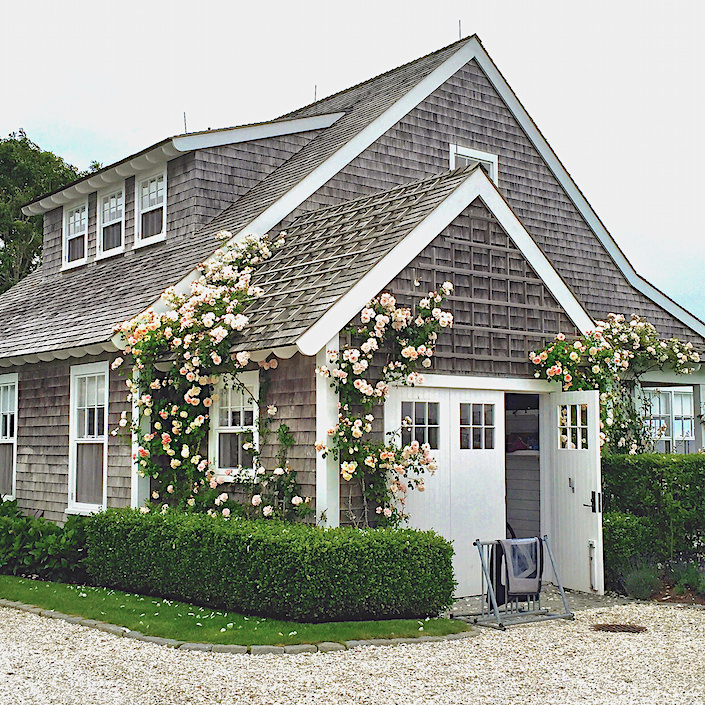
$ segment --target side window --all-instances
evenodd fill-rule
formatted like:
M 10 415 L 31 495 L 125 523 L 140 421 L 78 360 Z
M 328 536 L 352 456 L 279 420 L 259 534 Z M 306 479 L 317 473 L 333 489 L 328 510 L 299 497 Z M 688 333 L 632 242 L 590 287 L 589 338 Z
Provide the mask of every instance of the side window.
M 693 391 L 692 387 L 663 387 L 642 389 L 644 422 L 649 431 L 654 444 L 654 448 L 657 452 L 672 453 L 690 453 L 695 451 L 695 421 Z
M 88 211 L 88 206 L 87 202 L 76 206 L 64 208 L 63 239 L 63 267 L 69 267 L 77 266 L 85 263 L 87 255 Z
M 160 240 L 164 238 L 166 229 L 166 172 L 136 181 L 136 217 L 137 243 L 146 243 Z
M 106 499 L 108 387 L 108 362 L 100 362 L 71 367 L 70 412 L 69 487 L 69 510 L 79 513 L 97 511 L 105 507 Z
M 239 375 L 245 386 L 245 390 L 235 386 L 226 377 L 217 384 L 216 400 L 211 417 L 210 448 L 211 463 L 218 475 L 224 477 L 252 476 L 254 469 L 254 460 L 253 451 L 257 446 L 257 429 L 258 409 L 257 405 L 258 385 L 258 372 L 252 372 Z
M 495 449 L 495 405 L 479 403 L 460 403 L 460 450 L 484 450 Z
M 108 193 L 99 195 L 98 200 L 98 256 L 105 256 L 123 251 L 124 223 L 124 187 Z
M 4 497 L 13 497 L 15 493 L 15 473 L 17 438 L 17 401 L 18 379 L 17 374 L 0 375 L 0 500 Z
M 410 402 L 403 401 L 401 405 L 401 415 L 403 420 L 402 431 L 402 445 L 409 445 L 414 439 L 420 444 L 428 443 L 431 449 L 439 449 L 439 404 L 435 402 Z

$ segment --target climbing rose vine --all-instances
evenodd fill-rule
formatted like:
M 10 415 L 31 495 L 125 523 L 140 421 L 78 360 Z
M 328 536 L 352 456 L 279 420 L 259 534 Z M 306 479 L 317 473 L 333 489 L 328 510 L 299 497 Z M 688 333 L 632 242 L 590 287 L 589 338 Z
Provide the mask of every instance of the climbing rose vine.
M 299 496 L 295 475 L 283 458 L 282 466 L 268 472 L 257 461 L 258 453 L 249 437 L 244 441 L 255 459 L 254 477 L 249 480 L 251 498 L 243 506 L 233 500 L 221 485 L 223 481 L 210 466 L 206 451 L 211 409 L 216 400 L 215 383 L 223 375 L 233 387 L 250 394 L 237 375 L 251 364 L 248 352 L 230 352 L 233 335 L 246 329 L 248 318 L 244 312 L 249 304 L 263 292 L 251 284 L 254 270 L 283 243 L 283 236 L 273 243 L 254 236 L 246 236 L 235 245 L 220 247 L 209 260 L 198 267 L 198 278 L 192 282 L 188 293 L 182 295 L 170 287 L 161 296 L 161 312 L 151 309 L 133 319 L 117 325 L 115 329 L 125 340 L 124 354 L 132 361 L 132 376 L 126 380 L 129 390 L 128 398 L 138 409 L 137 418 L 131 426 L 138 440 L 135 456 L 140 474 L 155 479 L 157 488 L 150 499 L 164 510 L 172 506 L 187 511 L 219 512 L 227 517 L 233 512 L 267 516 L 289 516 L 308 508 L 308 502 Z M 260 414 L 260 425 L 264 431 L 276 409 L 270 406 L 267 414 Z M 276 360 L 259 364 L 266 369 L 276 367 Z M 218 238 L 229 241 L 231 234 L 223 231 Z M 119 356 L 113 363 L 114 369 L 124 363 Z M 129 426 L 124 413 L 119 426 Z
M 424 381 L 417 369 L 430 367 L 440 330 L 452 326 L 452 314 L 440 307 L 452 290 L 452 285 L 446 281 L 437 292 L 431 292 L 419 301 L 415 311 L 399 306 L 391 294 L 385 293 L 369 302 L 361 312 L 359 322 L 345 331 L 355 343 L 346 344 L 342 350 L 330 350 L 327 355 L 328 363 L 316 369 L 317 373 L 330 380 L 339 397 L 339 422 L 328 431 L 328 440 L 317 444 L 317 450 L 326 454 L 330 453 L 339 460 L 341 477 L 345 482 L 360 481 L 364 499 L 363 517 L 358 517 L 349 506 L 351 519 L 366 526 L 373 523 L 379 526 L 396 525 L 405 518 L 404 507 L 408 490 L 425 491 L 425 473 L 433 474 L 438 467 L 428 444 L 421 445 L 415 440 L 403 447 L 394 437 L 385 442 L 374 439 L 374 410 L 386 400 L 392 383 L 415 385 Z
M 628 321 L 623 315 L 609 314 L 606 321 L 598 321 L 595 330 L 575 339 L 560 333 L 550 345 L 529 354 L 530 360 L 537 368 L 535 376 L 559 383 L 565 391 L 593 389 L 600 391 L 601 430 L 600 437 L 604 452 L 636 454 L 650 449 L 652 439 L 635 404 L 634 397 L 642 376 L 650 371 L 667 367 L 682 375 L 693 373 L 701 360 L 691 343 L 684 343 L 675 338 L 661 340 L 654 326 L 635 314 Z

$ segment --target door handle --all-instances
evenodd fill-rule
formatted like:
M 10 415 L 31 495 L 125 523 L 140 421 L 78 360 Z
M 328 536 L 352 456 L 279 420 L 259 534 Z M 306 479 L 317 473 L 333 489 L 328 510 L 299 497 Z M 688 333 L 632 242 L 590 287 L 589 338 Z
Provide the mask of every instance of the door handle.
M 590 504 L 583 504 L 583 506 L 591 508 L 593 513 L 597 513 L 602 511 L 602 501 L 601 494 L 595 491 L 591 491 L 591 500 Z

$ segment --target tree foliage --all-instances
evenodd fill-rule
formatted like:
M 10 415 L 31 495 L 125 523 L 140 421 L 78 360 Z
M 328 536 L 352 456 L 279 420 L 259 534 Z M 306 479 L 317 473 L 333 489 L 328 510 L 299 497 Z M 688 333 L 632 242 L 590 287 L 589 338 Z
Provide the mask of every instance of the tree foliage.
M 0 139 L 0 293 L 9 288 L 34 269 L 40 263 L 43 234 L 43 219 L 41 215 L 28 217 L 21 213 L 22 206 L 40 196 L 67 184 L 81 176 L 76 168 L 51 152 L 42 150 L 28 138 L 24 130 Z

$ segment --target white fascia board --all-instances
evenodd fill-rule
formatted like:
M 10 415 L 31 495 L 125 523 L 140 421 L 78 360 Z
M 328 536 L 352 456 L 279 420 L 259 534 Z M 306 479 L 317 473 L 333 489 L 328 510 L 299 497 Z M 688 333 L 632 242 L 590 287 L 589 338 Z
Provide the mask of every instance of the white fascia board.
M 635 270 L 606 228 L 559 159 L 483 47 L 478 43 L 476 60 L 508 107 L 587 223 L 630 284 L 679 320 L 705 338 L 705 323 L 691 314 L 639 275 Z
M 488 207 L 577 327 L 583 332 L 594 329 L 594 323 L 511 210 L 489 178 L 481 168 L 476 168 L 461 184 L 345 294 L 334 304 L 306 331 L 297 340 L 297 346 L 304 355 L 315 355 L 330 337 L 332 332 L 339 331 L 360 311 L 369 300 L 383 289 L 396 276 L 445 228 L 469 205 L 479 196 Z
M 255 140 L 292 134 L 328 128 L 346 113 L 340 112 L 316 116 L 272 122 L 256 125 L 244 126 L 173 137 L 173 146 L 182 153 L 200 149 L 239 143 Z
M 263 235 L 268 232 L 394 125 L 474 57 L 477 50 L 481 48 L 478 40 L 473 37 L 444 62 L 365 128 L 294 186 L 283 196 L 266 209 L 239 231 L 229 240 L 229 244 L 235 244 L 246 234 Z M 183 292 L 193 279 L 193 274 L 189 274 L 176 285 L 176 291 Z

